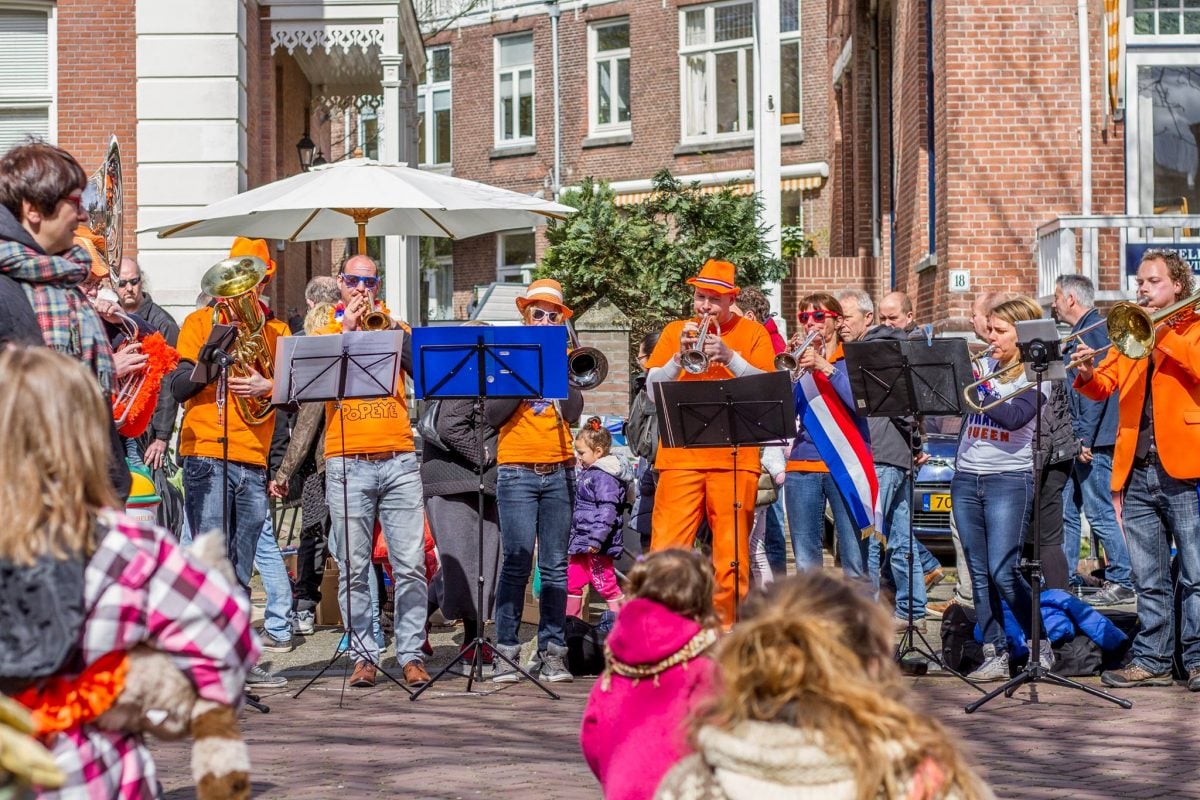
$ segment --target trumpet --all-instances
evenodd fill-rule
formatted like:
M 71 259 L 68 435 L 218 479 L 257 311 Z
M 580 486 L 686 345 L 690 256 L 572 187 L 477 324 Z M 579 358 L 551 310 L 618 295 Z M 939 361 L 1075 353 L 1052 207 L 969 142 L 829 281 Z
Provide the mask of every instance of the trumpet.
M 693 343 L 681 345 L 680 362 L 684 370 L 691 374 L 701 374 L 708 371 L 710 364 L 710 358 L 704 351 L 704 347 L 712 326 L 711 315 L 705 314 L 699 321 L 698 335 Z
M 805 351 L 811 346 L 824 347 L 824 338 L 819 330 L 814 330 L 798 345 L 789 351 L 776 355 L 773 363 L 776 371 L 786 371 L 791 374 L 793 383 L 801 379 L 808 370 L 799 368 L 799 361 Z
M 389 315 L 383 311 L 375 308 L 375 298 L 368 292 L 368 300 L 369 306 L 372 310 L 363 315 L 360 322 L 360 329 L 366 331 L 381 331 L 390 330 L 393 325 L 393 321 Z
M 568 379 L 570 384 L 582 390 L 590 390 L 602 384 L 608 373 L 608 360 L 601 350 L 591 347 L 584 347 L 580 345 L 573 326 L 568 320 L 565 324 L 567 330 L 570 349 L 568 355 Z

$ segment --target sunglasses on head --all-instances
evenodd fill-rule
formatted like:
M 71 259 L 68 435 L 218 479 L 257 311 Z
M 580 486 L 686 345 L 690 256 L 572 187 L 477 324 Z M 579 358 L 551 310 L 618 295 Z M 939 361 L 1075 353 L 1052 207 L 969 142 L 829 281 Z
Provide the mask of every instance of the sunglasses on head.
M 123 288 L 130 285 L 135 286 L 139 285 L 141 281 L 141 276 L 127 279 L 119 279 L 115 282 L 118 288 Z
M 817 322 L 823 322 L 827 319 L 835 319 L 839 316 L 836 312 L 827 310 L 816 310 L 812 311 L 802 311 L 798 313 L 798 318 L 801 323 L 806 323 L 811 320 Z
M 548 320 L 551 324 L 558 323 L 562 318 L 562 312 L 558 311 L 549 311 L 539 308 L 533 308 L 530 313 L 531 319 L 535 321 L 541 321 L 544 319 Z
M 375 290 L 380 282 L 378 276 L 369 276 L 353 275 L 341 273 L 339 277 L 348 288 L 353 289 L 362 286 L 369 290 Z

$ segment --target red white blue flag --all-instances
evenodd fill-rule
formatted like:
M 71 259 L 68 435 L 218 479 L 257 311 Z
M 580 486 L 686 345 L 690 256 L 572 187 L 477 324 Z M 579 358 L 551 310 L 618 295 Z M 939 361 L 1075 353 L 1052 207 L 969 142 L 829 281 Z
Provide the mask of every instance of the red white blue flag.
M 882 530 L 877 477 L 870 447 L 848 410 L 827 378 L 819 372 L 809 372 L 800 379 L 796 402 L 804 426 L 830 472 L 864 538 Z

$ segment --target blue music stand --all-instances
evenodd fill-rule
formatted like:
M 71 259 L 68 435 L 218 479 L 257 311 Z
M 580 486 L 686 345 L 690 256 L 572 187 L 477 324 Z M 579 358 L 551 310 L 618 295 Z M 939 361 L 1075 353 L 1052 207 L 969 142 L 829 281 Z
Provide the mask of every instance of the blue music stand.
M 563 326 L 450 327 L 438 326 L 412 328 L 414 396 L 425 399 L 474 399 L 476 419 L 482 419 L 484 398 L 562 399 L 568 396 L 567 357 L 567 332 Z M 479 451 L 478 481 L 477 532 L 479 574 L 477 580 L 477 635 L 472 641 L 464 643 L 456 657 L 410 697 L 414 701 L 471 653 L 471 661 L 467 674 L 467 691 L 471 693 L 474 682 L 483 680 L 483 660 L 486 652 L 506 662 L 553 699 L 561 698 L 496 647 L 485 635 L 486 613 L 483 596 L 484 578 L 483 573 L 484 461 L 482 425 L 476 427 Z

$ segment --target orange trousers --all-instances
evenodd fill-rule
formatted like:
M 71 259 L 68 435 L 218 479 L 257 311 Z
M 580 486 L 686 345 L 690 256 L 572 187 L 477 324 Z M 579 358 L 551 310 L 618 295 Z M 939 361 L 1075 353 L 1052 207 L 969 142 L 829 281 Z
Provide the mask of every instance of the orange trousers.
M 652 524 L 651 551 L 692 547 L 702 518 L 707 516 L 712 532 L 712 555 L 716 580 L 714 604 L 726 628 L 734 623 L 736 603 L 748 592 L 750 585 L 749 535 L 753 526 L 758 473 L 740 470 L 735 473 L 727 469 L 702 470 L 667 469 L 660 471 L 655 497 Z M 734 577 L 735 541 L 736 539 L 740 597 L 735 598 Z M 735 494 L 742 507 L 735 510 Z

